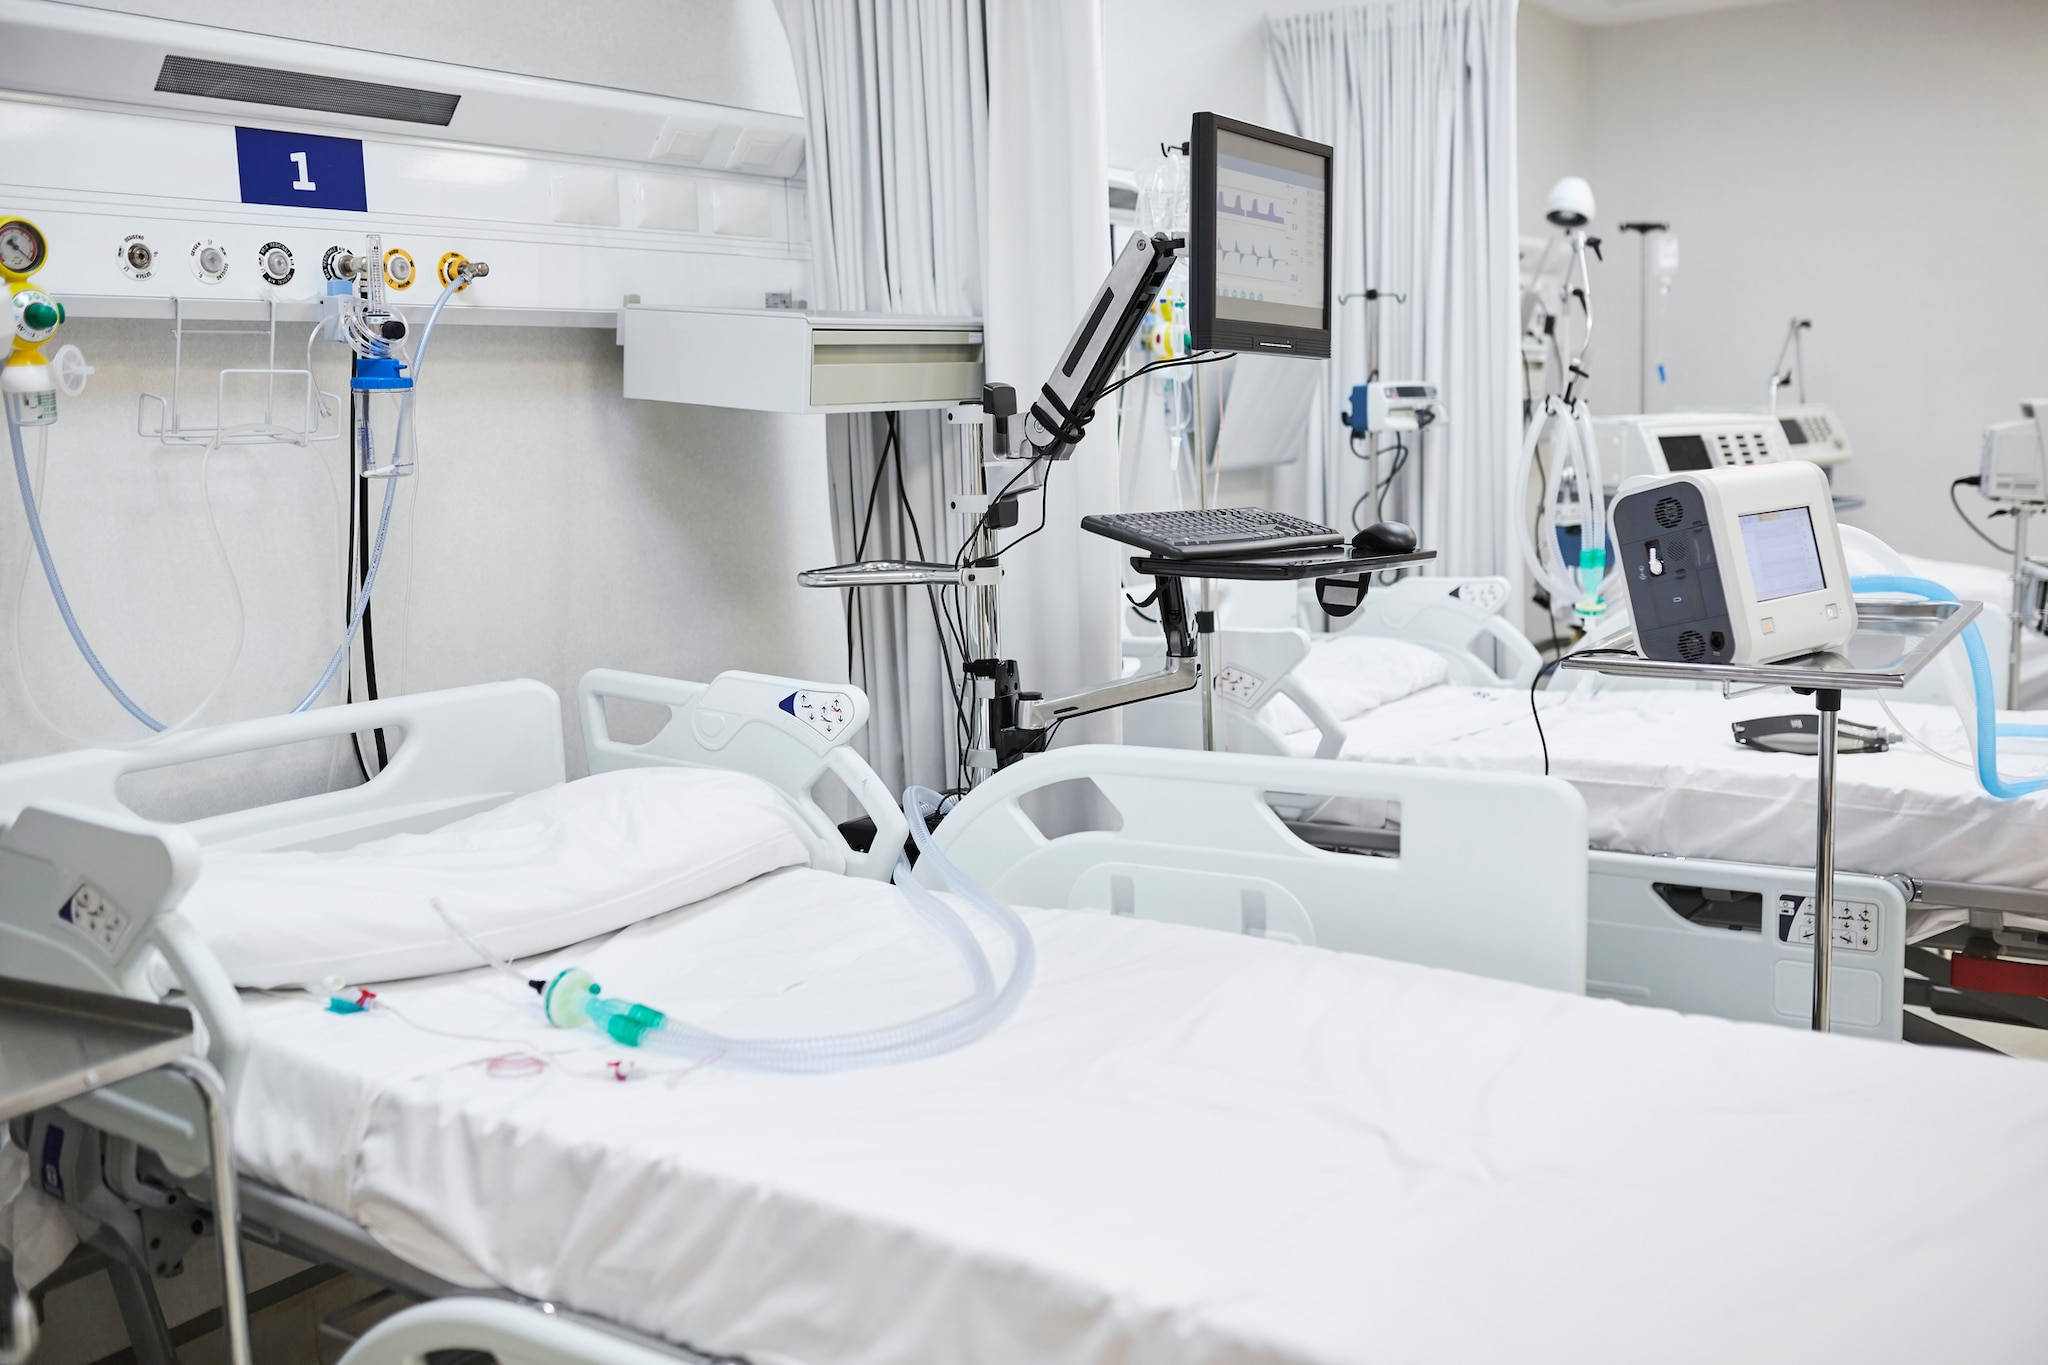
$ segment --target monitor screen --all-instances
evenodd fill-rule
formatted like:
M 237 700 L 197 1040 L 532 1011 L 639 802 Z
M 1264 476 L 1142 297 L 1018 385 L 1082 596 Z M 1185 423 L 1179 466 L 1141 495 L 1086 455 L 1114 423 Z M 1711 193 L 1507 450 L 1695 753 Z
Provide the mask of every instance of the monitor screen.
M 1739 520 L 1751 581 L 1759 602 L 1822 590 L 1826 585 L 1809 507 L 1795 507 L 1741 516 Z
M 1194 344 L 1199 349 L 1230 349 L 1324 357 L 1330 355 L 1330 147 L 1209 114 L 1197 114 L 1191 146 L 1190 273 Z
M 1788 443 L 1795 446 L 1807 444 L 1807 434 L 1803 423 L 1793 418 L 1780 418 L 1779 423 Z
M 1714 467 L 1705 438 L 1696 432 L 1658 436 L 1658 441 L 1668 472 L 1692 472 L 1705 470 Z

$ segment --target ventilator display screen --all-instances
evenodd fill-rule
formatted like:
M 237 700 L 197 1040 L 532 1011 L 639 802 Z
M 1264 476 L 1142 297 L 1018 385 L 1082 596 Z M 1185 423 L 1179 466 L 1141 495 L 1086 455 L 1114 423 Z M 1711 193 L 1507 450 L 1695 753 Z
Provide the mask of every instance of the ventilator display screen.
M 1672 434 L 1658 437 L 1667 468 L 1671 472 L 1691 472 L 1713 468 L 1713 462 L 1704 437 L 1695 433 Z
M 1822 590 L 1826 585 L 1809 507 L 1800 506 L 1741 516 L 1739 520 L 1752 585 L 1759 602 Z

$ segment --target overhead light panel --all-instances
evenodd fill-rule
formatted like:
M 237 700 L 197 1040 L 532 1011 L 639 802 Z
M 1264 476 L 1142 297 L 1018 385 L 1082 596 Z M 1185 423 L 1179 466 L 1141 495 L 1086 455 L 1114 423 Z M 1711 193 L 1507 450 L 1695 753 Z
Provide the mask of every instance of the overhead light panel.
M 165 57 L 154 89 L 161 92 L 447 127 L 451 122 L 460 99 L 458 95 L 281 69 L 259 67 L 169 54 Z

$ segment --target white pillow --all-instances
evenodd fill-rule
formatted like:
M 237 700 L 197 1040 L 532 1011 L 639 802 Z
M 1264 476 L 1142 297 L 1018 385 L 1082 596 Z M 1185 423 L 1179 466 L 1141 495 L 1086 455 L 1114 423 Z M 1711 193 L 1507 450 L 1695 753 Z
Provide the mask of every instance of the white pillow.
M 1399 639 L 1362 635 L 1342 635 L 1313 642 L 1307 657 L 1295 668 L 1293 677 L 1340 720 L 1348 720 L 1448 680 L 1449 664 L 1443 656 L 1421 645 Z M 1286 734 L 1312 727 L 1305 714 L 1290 702 L 1280 708 L 1281 697 L 1270 708 L 1269 721 Z
M 1317 729 L 1316 723 L 1288 696 L 1276 693 L 1261 711 L 1261 720 L 1278 734 L 1286 736 Z
M 529 794 L 427 833 L 396 835 L 335 852 L 207 852 L 199 877 L 179 908 L 240 987 L 311 985 L 333 975 L 355 984 L 475 968 L 483 962 L 429 903 L 435 897 L 462 931 L 502 958 L 517 958 L 557 949 L 711 896 L 772 870 L 801 864 L 843 871 L 843 858 L 815 835 L 771 785 L 745 774 L 706 769 L 648 768 L 601 774 Z

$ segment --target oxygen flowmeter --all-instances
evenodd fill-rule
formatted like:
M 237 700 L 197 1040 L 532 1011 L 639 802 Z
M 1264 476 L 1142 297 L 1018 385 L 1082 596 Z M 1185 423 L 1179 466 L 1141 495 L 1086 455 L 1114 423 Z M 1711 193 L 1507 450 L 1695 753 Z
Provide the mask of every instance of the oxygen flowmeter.
M 47 242 L 41 230 L 25 219 L 10 216 L 0 220 L 0 276 L 8 290 L 12 348 L 4 366 L 0 366 L 0 392 L 4 392 L 7 420 L 18 426 L 44 426 L 57 420 L 57 389 L 76 397 L 91 370 L 75 347 L 66 345 L 52 358 L 44 356 L 43 348 L 66 319 L 63 304 L 27 282 L 48 260 Z

